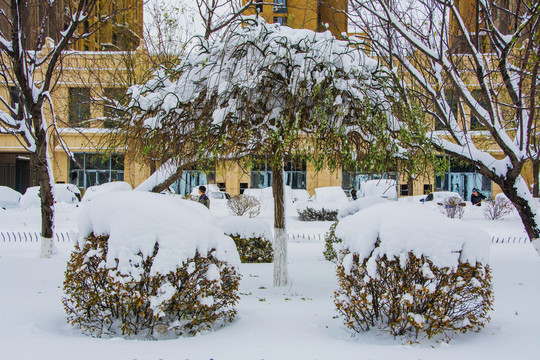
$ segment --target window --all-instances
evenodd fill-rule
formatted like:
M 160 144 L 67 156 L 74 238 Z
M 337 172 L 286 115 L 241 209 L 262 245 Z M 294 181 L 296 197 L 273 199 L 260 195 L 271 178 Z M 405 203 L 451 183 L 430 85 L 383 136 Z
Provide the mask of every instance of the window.
M 408 196 L 409 194 L 409 188 L 408 184 L 401 184 L 400 187 L 400 196 Z
M 284 165 L 284 181 L 285 185 L 289 186 L 293 189 L 306 189 L 307 181 L 306 160 L 297 160 L 295 161 L 287 161 Z M 271 187 L 273 176 L 270 163 L 265 161 L 258 161 L 252 166 L 251 173 L 251 188 L 262 188 Z
M 433 190 L 433 185 L 431 184 L 424 184 L 423 189 L 424 196 L 425 195 L 430 194 Z
M 121 101 L 125 95 L 126 91 L 122 88 L 104 88 L 104 97 L 103 114 L 105 118 L 103 125 L 106 128 L 113 128 L 117 127 L 117 123 L 116 119 L 120 118 L 124 114 L 121 110 L 117 108 L 116 102 L 121 103 Z
M 285 180 L 284 178 L 285 185 L 289 186 L 293 189 L 307 189 L 307 168 L 305 160 L 297 160 L 295 161 L 289 161 L 285 163 L 284 171 L 285 173 Z
M 73 125 L 80 126 L 82 122 L 88 120 L 90 117 L 90 88 L 69 88 L 69 123 Z
M 262 5 L 263 0 L 256 0 L 256 12 L 258 13 L 262 13 L 263 11 L 263 3 Z
M 447 103 L 450 107 L 452 113 L 457 120 L 458 114 L 458 102 L 459 98 L 458 97 L 454 92 L 448 91 L 445 94 Z M 435 130 L 445 130 L 445 129 L 444 125 L 439 122 L 440 121 L 435 121 Z
M 83 153 L 74 153 L 75 162 L 72 158 L 70 165 L 70 182 L 80 188 L 85 188 L 114 181 L 124 181 L 124 156 L 120 154 L 116 154 L 111 156 L 105 157 L 99 154 Z
M 170 186 L 176 193 L 184 196 L 192 194 L 192 189 L 201 185 L 216 184 L 216 173 L 215 168 L 210 167 L 206 167 L 203 169 L 198 168 L 195 166 L 190 169 L 184 170 L 182 174 L 182 178 L 178 180 Z
M 261 162 L 257 162 L 252 166 L 251 171 L 251 180 L 250 178 L 251 186 L 249 187 L 257 189 L 264 188 L 272 186 L 272 173 L 271 168 L 269 163 L 265 161 Z
M 285 0 L 274 0 L 273 12 L 276 13 L 287 13 L 287 1 Z
M 217 183 L 217 185 L 220 190 L 220 191 L 225 192 L 226 192 L 226 183 L 220 182 L 221 183 Z
M 11 87 L 9 88 L 10 96 L 10 100 L 11 104 L 10 104 L 12 108 L 15 108 L 19 103 L 19 96 L 18 89 L 15 87 Z
M 285 17 L 274 17 L 274 21 L 272 22 L 277 23 L 281 25 L 286 25 L 287 23 L 287 18 Z
M 487 109 L 487 105 L 486 101 L 482 95 L 482 91 L 480 90 L 474 90 L 470 93 L 476 100 L 482 108 Z M 479 120 L 471 111 L 471 115 L 470 126 L 471 130 L 475 130 L 484 129 L 485 127 Z
M 245 190 L 246 189 L 248 188 L 248 184 L 246 183 L 240 183 L 240 194 L 243 194 Z

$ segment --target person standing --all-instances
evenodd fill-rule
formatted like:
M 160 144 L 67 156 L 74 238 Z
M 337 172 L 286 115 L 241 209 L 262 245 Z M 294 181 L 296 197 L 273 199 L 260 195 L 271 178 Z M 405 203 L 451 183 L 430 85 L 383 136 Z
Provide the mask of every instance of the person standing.
M 357 199 L 357 192 L 355 188 L 353 187 L 351 187 L 351 191 L 350 191 L 352 199 L 355 200 Z
M 478 189 L 474 188 L 473 188 L 471 197 L 471 201 L 472 205 L 477 206 L 481 206 L 481 202 L 485 200 L 486 198 L 484 195 L 478 192 Z
M 199 186 L 198 193 L 199 193 L 199 197 L 198 202 L 202 204 L 208 208 L 209 210 L 210 206 L 210 200 L 206 194 L 206 187 L 204 186 Z

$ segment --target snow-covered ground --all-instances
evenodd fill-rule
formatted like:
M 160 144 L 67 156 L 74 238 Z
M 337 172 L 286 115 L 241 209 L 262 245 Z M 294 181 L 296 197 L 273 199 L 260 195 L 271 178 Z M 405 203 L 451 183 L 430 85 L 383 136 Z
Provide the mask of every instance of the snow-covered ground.
M 191 359 L 235 359 L 367 359 L 392 360 L 397 359 L 452 360 L 460 358 L 469 359 L 538 359 L 540 352 L 540 277 L 540 259 L 530 244 L 494 244 L 491 248 L 495 301 L 490 323 L 480 332 L 456 336 L 449 344 L 426 341 L 416 345 L 408 345 L 376 331 L 353 336 L 343 325 L 334 308 L 333 293 L 337 286 L 334 265 L 322 258 L 323 241 L 317 238 L 289 240 L 289 263 L 290 283 L 284 288 L 272 288 L 273 264 L 241 264 L 240 271 L 243 276 L 240 287 L 241 298 L 238 308 L 238 316 L 235 322 L 216 331 L 195 336 L 163 341 L 148 341 L 115 339 L 94 339 L 80 334 L 78 330 L 66 324 L 66 318 L 61 302 L 64 271 L 71 247 L 71 243 L 57 243 L 58 253 L 51 259 L 39 259 L 39 244 L 4 242 L 0 239 L 0 340 L 0 359 L 70 359 Z M 515 216 L 504 220 L 488 221 L 483 218 L 482 209 L 468 206 L 465 212 L 465 220 L 484 229 L 493 237 L 524 237 L 521 222 Z M 39 231 L 39 208 L 20 210 L 1 210 L 0 215 L 0 231 Z M 57 231 L 75 231 L 79 208 L 72 205 L 57 204 Z M 291 233 L 322 234 L 329 228 L 330 222 L 305 223 L 297 221 L 293 212 L 289 210 L 288 225 Z M 264 213 L 262 218 L 271 224 L 271 217 Z M 221 210 L 213 213 L 219 217 L 224 216 Z

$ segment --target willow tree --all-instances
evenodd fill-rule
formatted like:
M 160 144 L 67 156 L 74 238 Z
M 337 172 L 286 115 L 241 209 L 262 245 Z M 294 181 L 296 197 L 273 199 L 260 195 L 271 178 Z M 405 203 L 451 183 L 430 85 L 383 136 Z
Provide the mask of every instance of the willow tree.
M 236 160 L 246 157 L 265 157 L 270 163 L 273 174 L 275 259 L 274 274 L 274 286 L 287 285 L 287 257 L 283 175 L 285 159 L 300 157 L 310 160 L 320 168 L 325 164 L 332 168 L 344 161 L 351 161 L 367 148 L 374 149 L 363 155 L 377 157 L 407 157 L 407 152 L 399 140 L 410 140 L 416 136 L 405 122 L 398 123 L 395 115 L 410 119 L 412 125 L 417 117 L 401 114 L 389 105 L 388 97 L 401 96 L 390 87 L 392 76 L 379 67 L 376 61 L 367 57 L 361 49 L 362 44 L 349 40 L 338 40 L 329 33 L 318 33 L 308 30 L 297 30 L 275 24 L 268 24 L 259 18 L 245 18 L 242 22 L 228 28 L 225 36 L 217 40 L 201 39 L 182 60 L 181 65 L 171 73 L 159 72 L 151 82 L 131 89 L 132 104 L 137 110 L 137 122 L 144 125 L 149 133 L 162 134 L 180 130 L 184 144 L 198 147 L 198 153 L 206 158 Z

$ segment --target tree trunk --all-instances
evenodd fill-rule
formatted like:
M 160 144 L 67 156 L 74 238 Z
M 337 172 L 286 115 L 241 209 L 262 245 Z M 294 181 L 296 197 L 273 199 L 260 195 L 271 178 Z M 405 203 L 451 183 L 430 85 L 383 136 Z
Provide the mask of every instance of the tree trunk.
M 539 178 L 540 164 L 540 160 L 534 160 L 532 161 L 533 167 L 533 197 L 537 198 L 540 196 L 539 193 L 540 193 L 539 188 Z
M 52 189 L 54 181 L 52 173 L 52 167 L 48 152 L 46 129 L 38 129 L 36 140 L 36 151 L 34 155 L 34 162 L 39 182 L 40 189 L 39 191 L 41 202 L 41 252 L 40 256 L 43 258 L 50 258 L 54 249 L 53 233 L 54 221 L 54 201 Z
M 181 177 L 183 172 L 183 167 L 178 167 L 178 169 L 172 174 L 166 180 L 152 188 L 151 192 L 158 193 L 159 193 L 165 190 Z
M 521 219 L 528 236 L 533 241 L 539 238 L 540 232 L 536 220 L 537 208 L 530 202 L 535 201 L 532 197 L 528 200 L 522 193 L 521 195 L 519 189 L 522 188 L 528 191 L 527 186 L 520 175 L 519 178 L 514 181 L 509 180 L 498 184 L 501 188 L 503 192 L 514 205 Z M 520 188 L 519 183 L 522 183 Z
M 276 287 L 286 285 L 288 281 L 287 262 L 287 237 L 285 217 L 284 187 L 283 176 L 283 159 L 281 159 L 276 163 L 272 163 L 272 169 L 273 179 L 272 186 L 274 201 L 274 272 L 273 285 Z

